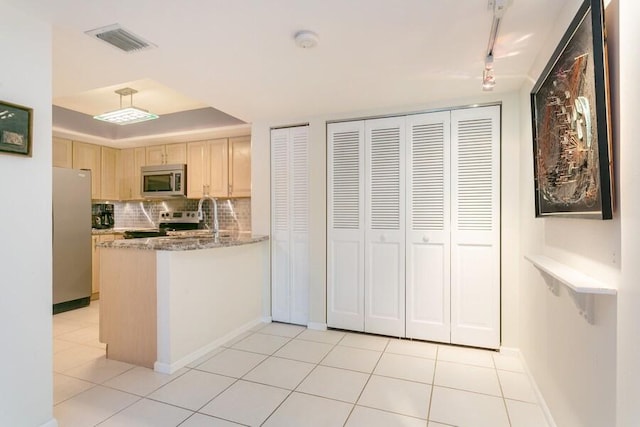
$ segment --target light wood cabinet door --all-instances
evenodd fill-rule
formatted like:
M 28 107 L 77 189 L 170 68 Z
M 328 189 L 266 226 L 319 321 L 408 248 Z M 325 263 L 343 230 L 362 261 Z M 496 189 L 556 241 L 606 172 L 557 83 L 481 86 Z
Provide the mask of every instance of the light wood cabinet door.
M 95 294 L 99 292 L 100 265 L 100 262 L 97 244 L 99 241 L 99 236 L 95 235 L 97 236 L 92 236 L 92 294 Z
M 130 148 L 121 150 L 119 164 L 120 200 L 136 200 L 141 198 L 140 190 L 141 184 L 141 167 L 145 165 L 146 151 L 144 147 Z
M 229 138 L 229 197 L 251 197 L 251 136 Z
M 209 148 L 210 180 L 209 179 L 208 195 L 215 197 L 228 197 L 228 186 L 229 182 L 228 177 L 228 140 L 226 138 L 210 141 Z
M 165 146 L 165 164 L 183 164 L 187 163 L 187 143 L 180 143 L 178 144 L 170 144 Z
M 103 146 L 101 149 L 101 191 L 100 198 L 107 200 L 119 200 L 119 184 L 117 168 L 119 155 L 119 150 L 112 148 Z
M 73 141 L 73 168 L 78 169 L 87 169 L 92 171 L 92 199 L 100 199 L 101 195 L 101 147 L 98 145 L 91 144 L 75 141 Z
M 54 167 L 71 168 L 73 167 L 73 158 L 72 141 L 67 139 L 57 138 L 53 137 L 52 153 L 53 165 Z
M 146 147 L 146 159 L 145 163 L 147 166 L 151 166 L 164 164 L 165 154 L 165 145 L 160 145 L 158 146 L 152 146 Z
M 187 198 L 201 198 L 206 191 L 210 181 L 209 166 L 209 141 L 192 142 L 187 144 Z

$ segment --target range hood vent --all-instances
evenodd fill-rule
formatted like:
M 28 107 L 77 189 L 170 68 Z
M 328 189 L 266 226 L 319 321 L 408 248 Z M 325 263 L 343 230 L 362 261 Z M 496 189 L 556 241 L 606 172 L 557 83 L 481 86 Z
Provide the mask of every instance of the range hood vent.
M 102 41 L 107 43 L 127 53 L 131 53 L 154 48 L 156 45 L 142 38 L 123 28 L 118 24 L 115 24 L 84 32 L 90 36 L 95 37 Z

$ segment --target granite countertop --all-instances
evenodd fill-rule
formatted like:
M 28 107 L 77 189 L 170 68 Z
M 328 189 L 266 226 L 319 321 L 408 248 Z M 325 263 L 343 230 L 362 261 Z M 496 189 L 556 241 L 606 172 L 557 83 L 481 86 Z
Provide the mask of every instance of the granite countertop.
M 92 235 L 96 235 L 117 234 L 122 234 L 126 231 L 135 230 L 158 230 L 155 228 L 145 228 L 135 227 L 131 227 L 129 228 L 118 228 L 102 229 L 98 229 L 92 228 Z
M 185 234 L 170 236 L 147 238 L 117 240 L 109 242 L 103 242 L 96 245 L 101 248 L 110 248 L 148 250 L 177 251 L 183 251 L 227 247 L 236 246 L 260 242 L 268 240 L 269 236 L 259 235 L 253 235 L 249 233 L 239 233 L 231 235 L 222 234 L 217 240 L 209 234 L 205 235 L 201 233 L 194 235 L 185 235 Z

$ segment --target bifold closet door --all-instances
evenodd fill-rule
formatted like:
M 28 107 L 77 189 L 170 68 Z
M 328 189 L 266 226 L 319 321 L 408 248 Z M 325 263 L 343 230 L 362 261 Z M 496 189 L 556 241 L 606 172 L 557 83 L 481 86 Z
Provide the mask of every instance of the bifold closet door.
M 308 126 L 271 130 L 272 230 L 272 320 L 304 325 L 308 324 L 309 290 L 309 203 L 308 166 Z
M 365 221 L 365 313 L 364 324 L 366 332 L 401 337 L 405 336 L 405 183 L 404 171 L 405 151 L 405 117 L 396 117 L 365 121 L 365 198 L 366 202 Z
M 450 127 L 450 111 L 413 115 L 407 117 L 407 221 L 406 246 L 406 337 L 442 342 L 450 342 L 450 207 L 451 178 L 450 155 L 451 138 Z
M 452 166 L 451 295 L 451 343 L 490 348 L 498 348 L 500 344 L 500 106 L 455 110 L 451 112 L 452 130 Z
M 327 190 L 328 223 L 327 238 L 327 323 L 329 327 L 360 331 L 364 331 L 364 207 L 364 121 L 329 124 L 327 128 L 328 153 Z

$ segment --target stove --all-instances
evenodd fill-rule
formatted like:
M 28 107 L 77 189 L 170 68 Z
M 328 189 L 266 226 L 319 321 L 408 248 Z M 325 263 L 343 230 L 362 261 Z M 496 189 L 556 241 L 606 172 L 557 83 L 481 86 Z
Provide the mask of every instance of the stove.
M 129 230 L 124 232 L 122 236 L 126 239 L 158 237 L 166 236 L 168 231 L 180 231 L 195 230 L 199 228 L 198 211 L 164 211 L 159 213 L 158 225 L 159 223 L 158 230 Z

